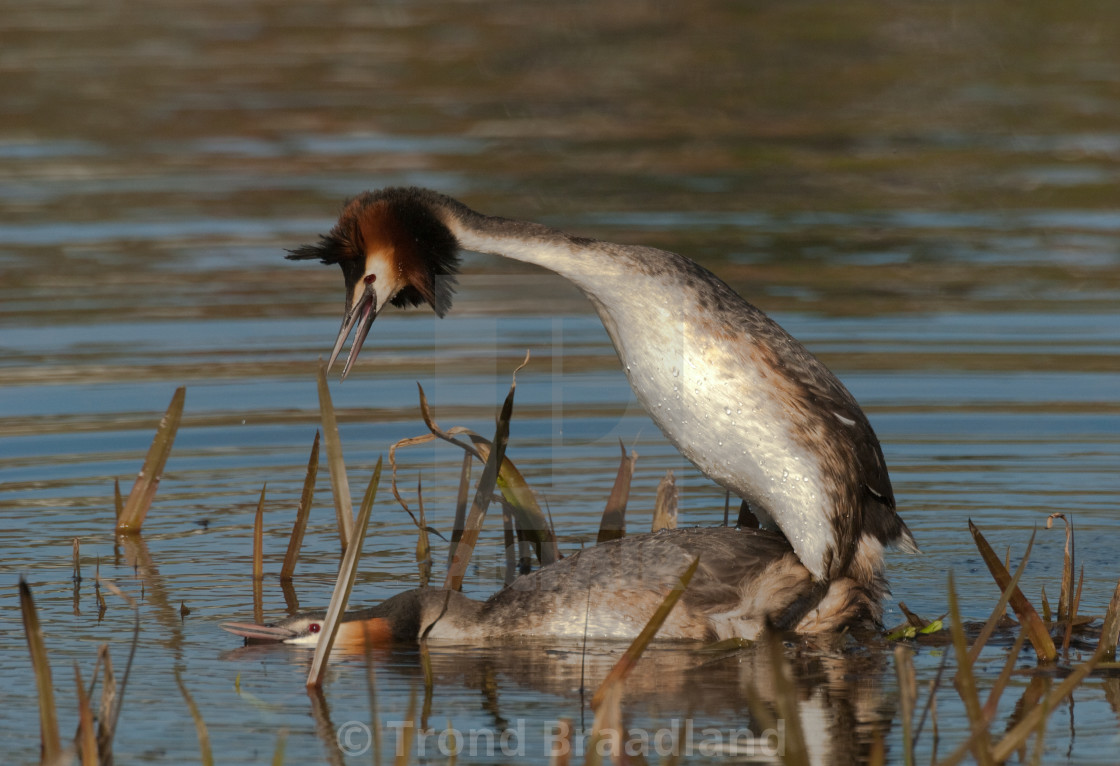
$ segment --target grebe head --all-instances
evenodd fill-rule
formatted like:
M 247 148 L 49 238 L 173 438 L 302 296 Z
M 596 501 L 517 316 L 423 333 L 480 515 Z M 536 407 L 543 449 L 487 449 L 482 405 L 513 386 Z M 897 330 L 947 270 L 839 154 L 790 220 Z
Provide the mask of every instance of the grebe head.
M 251 623 L 225 623 L 221 625 L 222 629 L 254 642 L 281 642 L 296 645 L 316 645 L 321 633 L 325 617 L 325 611 L 301 613 L 272 624 L 262 625 Z
M 369 645 L 384 645 L 404 641 L 415 641 L 418 635 L 423 599 L 430 598 L 433 605 L 442 606 L 442 601 L 437 594 L 442 593 L 442 589 L 417 589 L 398 594 L 375 606 L 345 612 L 342 616 L 334 647 L 344 649 L 359 649 Z M 322 636 L 326 612 L 320 610 L 299 613 L 272 624 L 262 625 L 251 623 L 224 623 L 220 627 L 251 642 L 279 642 L 295 645 L 315 646 Z
M 318 259 L 325 264 L 339 264 L 345 279 L 346 303 L 343 321 L 328 363 L 330 369 L 351 331 L 357 328 L 342 375 L 344 380 L 355 361 L 374 320 L 387 305 L 406 307 L 427 303 L 441 318 L 450 308 L 458 266 L 458 243 L 447 227 L 434 213 L 425 193 L 416 189 L 390 188 L 356 197 L 346 205 L 336 225 L 314 245 L 307 245 L 291 251 L 286 258 L 294 260 Z

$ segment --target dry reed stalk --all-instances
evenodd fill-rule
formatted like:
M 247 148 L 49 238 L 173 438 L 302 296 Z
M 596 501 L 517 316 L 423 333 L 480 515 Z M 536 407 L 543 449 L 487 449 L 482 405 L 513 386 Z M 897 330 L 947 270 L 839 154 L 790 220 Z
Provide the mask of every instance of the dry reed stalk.
M 1032 644 L 1040 660 L 1044 662 L 1053 662 L 1058 655 L 1046 625 L 1042 621 L 1033 607 L 1016 586 L 1011 592 L 1009 602 L 1019 619 L 1025 626 Z M 1001 591 L 1007 588 L 1012 578 L 997 557 L 976 525 L 969 519 L 969 528 L 979 551 Z
M 108 644 L 102 644 L 98 650 L 98 662 L 102 668 L 101 696 L 99 701 L 97 739 L 98 752 L 100 761 L 104 763 L 112 763 L 112 737 L 113 733 L 109 725 L 111 720 L 116 698 L 117 687 Z
M 263 512 L 267 483 L 262 488 L 256 510 L 254 524 L 252 566 L 252 575 L 255 582 L 263 579 Z
M 934 730 L 933 736 L 934 740 L 933 750 L 936 751 L 937 735 L 936 710 L 936 694 L 940 687 L 949 656 L 949 652 L 942 652 L 942 657 L 935 675 L 929 685 L 929 694 L 914 732 L 913 739 L 916 743 L 920 738 L 928 715 L 931 719 L 931 724 Z
M 448 556 L 448 567 L 454 558 L 456 549 L 461 538 L 465 522 L 469 499 L 471 468 L 473 464 L 471 452 L 464 452 L 461 469 L 459 485 L 457 491 L 455 512 Z
M 292 580 L 283 578 L 280 582 L 281 591 L 285 602 L 285 608 L 289 614 L 297 613 L 300 609 L 299 600 Z
M 1018 588 L 1018 584 L 1030 558 L 1036 533 L 1032 532 L 1026 551 L 1015 574 L 1003 589 L 1001 596 L 970 650 L 969 659 L 970 664 L 975 664 L 981 651 L 999 623 L 1001 617 L 1005 614 L 1007 606 L 1012 596 Z
M 335 641 L 342 616 L 345 610 L 357 573 L 359 559 L 381 474 L 382 460 L 379 458 L 364 496 L 357 520 L 340 566 L 333 593 L 321 631 L 321 637 L 316 647 L 307 681 L 309 687 L 321 687 L 326 668 L 326 662 Z
M 314 494 L 314 487 L 317 476 L 320 446 L 320 433 L 317 429 L 313 442 L 304 481 L 296 518 L 291 532 L 280 575 L 282 581 L 291 580 L 298 562 L 299 555 L 309 519 L 310 511 Z
M 1117 644 L 1120 640 L 1120 581 L 1117 586 L 1110 601 L 1099 641 L 1100 650 L 1109 661 L 1115 661 Z
M 20 604 L 24 630 L 29 649 L 37 689 L 39 704 L 41 755 L 41 761 L 54 761 L 62 752 L 57 714 L 54 697 L 51 671 L 40 622 L 30 588 L 22 577 L 19 582 Z
M 518 527 L 533 544 L 542 567 L 560 559 L 552 525 L 543 512 L 530 486 L 514 463 L 503 453 L 499 466 L 495 484 L 514 512 Z M 395 452 L 398 447 L 414 446 L 440 439 L 456 446 L 485 465 L 489 459 L 492 443 L 484 437 L 464 427 L 455 427 L 444 430 L 436 422 L 422 387 L 418 383 L 419 403 L 422 418 L 431 433 L 400 440 L 390 448 L 390 462 L 392 469 L 392 491 L 399 504 L 411 515 L 411 511 L 397 489 Z M 462 516 L 458 511 L 452 535 L 452 550 L 449 556 L 449 568 L 465 524 Z M 466 495 L 461 495 L 460 506 L 466 511 Z M 471 443 L 454 438 L 466 434 Z M 514 372 L 514 376 L 528 361 L 528 353 L 524 362 Z M 469 469 L 464 467 L 464 474 L 469 476 Z
M 95 573 L 94 588 L 95 596 L 99 609 L 99 619 L 104 616 L 104 614 L 107 610 L 107 604 L 100 588 L 100 567 L 99 556 L 95 568 Z
M 251 583 L 253 610 L 253 621 L 258 624 L 264 623 L 263 590 L 263 579 L 252 578 Z
M 593 701 L 592 706 L 595 712 L 592 728 L 588 741 L 585 766 L 601 766 L 604 755 L 609 755 L 615 763 L 624 763 L 622 738 L 623 732 L 621 707 L 622 685 L 620 681 L 608 682 L 604 681 L 595 695 L 600 699 L 597 706 Z
M 483 521 L 497 483 L 498 469 L 503 460 L 509 433 L 509 427 L 516 388 L 516 369 L 511 386 L 498 417 L 492 447 L 476 489 L 472 505 L 464 526 L 464 532 L 455 550 L 455 555 L 449 567 L 443 587 L 460 591 L 464 576 L 478 538 Z
M 344 554 L 352 536 L 354 521 L 351 495 L 343 457 L 340 436 L 336 416 L 327 382 L 325 365 L 320 358 L 317 381 L 323 437 L 326 443 L 329 472 L 341 547 Z
M 516 577 L 517 571 L 517 542 L 515 534 L 512 513 L 507 503 L 501 501 L 498 496 L 502 509 L 503 537 L 503 547 L 505 559 L 504 586 L 510 586 Z
M 79 759 L 83 766 L 98 766 L 97 744 L 93 721 L 93 715 L 88 695 L 83 683 L 79 667 L 76 660 L 73 665 L 78 702 L 79 718 L 78 731 L 76 736 Z
M 992 720 L 997 712 L 999 701 L 1011 678 L 1017 660 L 1027 637 L 1026 631 L 1020 630 L 1006 660 L 999 676 L 993 685 L 983 709 L 985 720 Z
M 391 489 L 394 497 L 416 524 L 417 519 L 398 489 L 396 452 L 398 448 L 415 446 L 441 439 L 464 450 L 464 460 L 448 561 L 449 566 L 463 532 L 469 495 L 470 463 L 473 458 L 485 464 L 490 456 L 491 442 L 464 427 L 454 427 L 443 431 L 434 420 L 422 388 L 418 386 L 420 390 L 420 405 L 422 416 L 431 433 L 399 440 L 390 447 Z M 543 564 L 551 563 L 559 557 L 551 525 L 546 519 L 531 489 L 521 473 L 507 456 L 503 456 L 496 483 L 504 501 L 509 504 L 522 529 L 529 530 L 528 536 Z M 468 435 L 475 444 L 468 444 L 455 438 L 459 435 Z
M 1059 598 L 1057 617 L 1058 622 L 1070 620 L 1069 610 L 1073 600 L 1073 580 L 1074 558 L 1072 522 L 1062 513 L 1052 513 L 1047 517 L 1046 529 L 1052 529 L 1054 519 L 1059 518 L 1063 520 L 1065 527 L 1065 541 L 1062 583 Z
M 899 604 L 900 611 L 902 611 L 907 620 L 907 624 L 918 629 L 926 628 L 931 622 L 924 619 L 909 609 L 904 603 L 900 601 Z
M 625 447 L 620 440 L 621 458 L 614 483 L 603 513 L 596 543 L 601 543 L 625 536 L 625 515 L 637 453 L 627 454 Z
M 81 616 L 80 603 L 80 584 L 82 579 L 80 567 L 80 545 L 79 540 L 76 536 L 72 542 L 72 582 L 73 586 L 72 595 L 72 611 L 75 616 Z
M 656 532 L 662 529 L 675 529 L 677 525 L 679 502 L 679 492 L 672 470 L 668 470 L 658 485 L 654 513 L 650 531 Z
M 1068 658 L 1068 654 L 1073 628 L 1077 620 L 1084 580 L 1084 565 L 1082 565 L 1075 594 L 1071 602 L 1069 613 L 1069 618 L 1063 640 L 1062 651 Z
M 881 732 L 876 730 L 869 749 L 866 763 L 870 766 L 882 766 L 886 763 L 885 752 L 885 743 Z
M 678 584 L 672 588 L 647 622 L 643 629 L 626 650 L 608 674 L 593 697 L 591 703 L 592 709 L 597 709 L 609 686 L 622 683 L 632 670 L 687 588 L 699 564 L 699 558 L 697 556 L 681 576 Z
M 979 698 L 963 626 L 952 573 L 949 576 L 948 592 L 951 622 L 950 626 L 954 648 L 958 663 L 958 670 L 956 678 L 956 688 L 965 706 L 971 729 L 970 743 L 972 752 L 980 766 L 986 766 L 993 763 L 990 751 L 990 741 L 987 721 L 984 717 Z
M 417 487 L 418 509 L 419 515 L 418 534 L 416 548 L 416 558 L 420 579 L 420 587 L 428 587 L 433 565 L 425 516 L 425 511 L 422 496 L 422 489 L 420 480 L 418 477 Z
M 543 566 L 554 563 L 559 557 L 554 531 L 536 499 L 535 495 L 524 476 L 507 455 L 503 454 L 496 480 L 496 486 L 505 502 L 509 504 L 518 527 L 529 541 L 533 544 L 540 562 Z M 490 441 L 472 432 L 468 432 L 478 453 L 487 461 L 492 445 Z
M 140 626 L 140 614 L 138 605 L 135 599 L 122 591 L 110 580 L 101 581 L 99 577 L 98 582 L 102 582 L 109 591 L 126 602 L 133 611 L 133 633 L 127 662 L 119 686 L 114 688 L 112 710 L 108 713 L 102 708 L 98 734 L 99 758 L 104 763 L 112 763 L 112 741 L 117 730 L 125 692 L 139 642 Z M 106 650 L 106 679 L 111 676 L 111 666 L 108 662 L 108 654 Z M 106 704 L 103 693 L 102 705 Z
M 181 420 L 185 399 L 185 387 L 179 387 L 175 392 L 166 413 L 161 419 L 145 460 L 121 512 L 117 517 L 116 533 L 135 533 L 139 532 L 156 493 Z

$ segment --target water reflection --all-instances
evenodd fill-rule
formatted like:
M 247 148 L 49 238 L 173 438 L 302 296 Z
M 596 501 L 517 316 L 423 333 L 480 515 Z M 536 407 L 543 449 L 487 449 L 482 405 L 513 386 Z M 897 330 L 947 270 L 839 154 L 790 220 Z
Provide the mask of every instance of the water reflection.
M 895 698 L 883 689 L 888 682 L 885 653 L 864 651 L 850 641 L 823 639 L 792 646 L 788 667 L 776 667 L 770 647 L 763 642 L 740 650 L 700 650 L 669 647 L 650 648 L 624 686 L 625 740 L 638 747 L 646 735 L 652 756 L 656 747 L 682 755 L 717 755 L 723 749 L 773 758 L 776 749 L 784 751 L 786 727 L 796 725 L 784 719 L 765 742 L 767 726 L 753 716 L 747 700 L 754 696 L 774 715 L 783 710 L 796 710 L 812 764 L 864 762 L 894 724 Z M 468 724 L 446 724 L 448 689 L 457 690 L 453 721 L 470 721 L 471 732 L 492 732 L 495 752 L 503 734 L 515 736 L 510 747 L 539 757 L 555 745 L 555 720 L 540 720 L 538 711 L 524 709 L 525 693 L 553 698 L 557 715 L 573 719 L 577 738 L 586 746 L 592 716 L 590 697 L 622 654 L 622 646 L 592 642 L 587 646 L 523 645 L 458 648 L 433 644 L 429 650 L 433 685 L 425 686 L 420 652 L 415 649 L 374 650 L 366 657 L 355 655 L 355 663 L 370 667 L 376 688 L 412 688 L 424 696 L 417 710 L 416 727 L 429 734 L 429 753 L 447 725 L 468 729 Z M 223 653 L 222 659 L 244 663 L 278 661 L 293 663 L 305 672 L 310 665 L 311 651 L 284 646 L 252 645 Z M 399 722 L 387 724 L 381 710 L 384 756 L 391 757 L 402 733 Z M 329 720 L 329 712 L 313 701 L 320 725 Z M 794 700 L 778 700 L 789 693 L 791 678 L 796 685 Z M 326 744 L 338 737 L 320 734 Z

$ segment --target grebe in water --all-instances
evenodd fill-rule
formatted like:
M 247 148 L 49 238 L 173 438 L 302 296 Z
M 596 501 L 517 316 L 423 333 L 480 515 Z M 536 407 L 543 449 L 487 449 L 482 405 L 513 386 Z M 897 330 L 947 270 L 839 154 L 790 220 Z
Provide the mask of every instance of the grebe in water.
M 482 603 L 457 592 L 440 588 L 420 588 L 401 593 L 376 606 L 345 613 L 335 645 L 344 649 L 361 649 L 365 643 L 380 644 L 414 641 L 423 636 L 434 641 L 464 643 L 506 639 L 631 639 L 638 634 L 696 556 L 700 557 L 699 568 L 658 634 L 659 639 L 710 641 L 736 637 L 755 638 L 764 626 L 798 613 L 797 622 L 782 627 L 805 633 L 824 633 L 849 628 L 871 628 L 877 625 L 886 584 L 880 576 L 865 584 L 846 577 L 830 581 L 826 595 L 815 603 L 813 578 L 780 534 L 763 530 L 722 527 L 680 529 L 635 535 L 593 546 L 520 578 Z M 251 640 L 313 645 L 317 642 L 326 612 L 303 612 L 272 625 L 226 623 L 224 629 Z

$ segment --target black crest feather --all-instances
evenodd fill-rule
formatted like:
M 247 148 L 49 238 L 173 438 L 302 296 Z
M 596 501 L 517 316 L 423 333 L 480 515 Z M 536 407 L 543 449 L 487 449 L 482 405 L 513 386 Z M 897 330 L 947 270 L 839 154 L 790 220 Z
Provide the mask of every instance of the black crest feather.
M 288 251 L 285 259 L 292 260 L 318 260 L 325 264 L 337 264 L 346 255 L 345 244 L 332 234 L 322 235 L 317 244 L 309 245 L 304 245 Z

